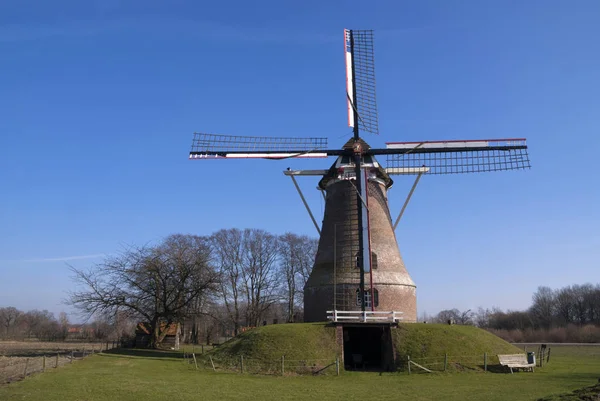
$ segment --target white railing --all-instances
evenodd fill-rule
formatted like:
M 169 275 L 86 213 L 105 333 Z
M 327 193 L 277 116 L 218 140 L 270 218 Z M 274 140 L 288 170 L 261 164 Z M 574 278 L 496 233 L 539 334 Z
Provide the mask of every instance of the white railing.
M 345 322 L 343 321 L 352 322 L 396 322 L 404 320 L 402 316 L 403 312 L 395 311 L 347 311 L 334 310 L 326 312 L 328 313 L 327 319 L 336 322 Z

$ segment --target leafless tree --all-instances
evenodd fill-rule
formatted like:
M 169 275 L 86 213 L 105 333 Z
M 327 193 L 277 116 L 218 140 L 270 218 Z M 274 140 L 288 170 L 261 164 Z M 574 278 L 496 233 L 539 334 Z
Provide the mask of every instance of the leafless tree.
M 276 275 L 276 264 L 278 253 L 278 238 L 275 236 L 263 230 L 255 229 L 244 229 L 242 277 L 243 289 L 246 300 L 246 321 L 248 326 L 258 326 L 264 314 L 270 306 L 274 304 L 278 299 L 277 288 L 278 290 L 278 281 Z
M 303 288 L 313 267 L 316 252 L 317 244 L 316 240 L 307 236 L 301 236 L 291 233 L 287 233 L 279 237 L 280 274 L 280 278 L 283 283 L 282 288 L 282 292 L 287 304 L 287 322 L 293 322 L 297 308 L 303 303 Z
M 56 340 L 60 335 L 60 328 L 58 322 L 55 318 L 54 314 L 46 310 L 32 310 L 25 313 L 22 318 L 23 319 L 23 323 L 26 329 L 27 337 L 33 336 L 40 340 Z
M 574 285 L 569 288 L 571 295 L 572 299 L 573 315 L 573 320 L 581 325 L 593 322 L 588 320 L 589 311 L 588 298 L 587 294 L 593 293 L 594 287 L 590 284 L 586 284 L 582 285 Z
M 188 314 L 192 303 L 198 298 L 211 291 L 217 282 L 217 277 L 209 266 L 210 251 L 205 238 L 191 235 L 171 235 L 156 246 L 148 247 L 131 247 L 118 256 L 109 258 L 88 270 L 73 269 L 75 282 L 84 288 L 70 294 L 69 303 L 88 316 L 115 316 L 116 312 L 126 313 L 131 317 L 145 319 L 152 331 L 150 346 L 159 346 L 171 324 L 179 324 Z
M 565 287 L 560 289 L 559 289 L 554 292 L 554 309 L 557 319 L 561 325 L 566 325 L 574 321 L 574 296 L 573 291 L 571 287 Z
M 548 328 L 552 325 L 553 319 L 555 315 L 556 305 L 555 293 L 550 287 L 540 286 L 533 295 L 533 303 L 530 308 L 530 312 L 533 318 L 538 323 L 536 324 L 544 328 Z
M 485 328 L 489 327 L 490 320 L 490 316 L 493 312 L 489 310 L 491 309 L 484 309 L 480 306 L 477 311 L 474 315 L 474 322 L 476 326 L 481 328 Z
M 438 313 L 435 320 L 439 323 L 457 323 L 459 319 L 460 315 L 460 311 L 458 309 L 454 308 L 455 309 L 447 310 L 443 310 Z
M 214 255 L 213 260 L 217 271 L 219 275 L 219 281 L 218 285 L 220 298 L 224 304 L 227 314 L 227 319 L 233 326 L 235 336 L 239 333 L 241 316 L 243 255 L 244 237 L 243 232 L 237 229 L 223 229 L 214 233 L 210 238 L 210 243 Z M 214 317 L 218 319 L 221 317 L 215 315 Z
M 4 330 L 4 334 L 6 338 L 10 337 L 16 325 L 18 320 L 22 313 L 14 307 L 5 307 L 0 309 L 0 324 Z
M 593 286 L 590 284 L 586 285 L 589 290 L 585 293 L 584 298 L 584 302 L 586 306 L 587 312 L 587 321 L 591 323 L 600 324 L 600 284 Z
M 300 246 L 299 259 L 299 268 L 300 280 L 298 281 L 299 299 L 300 304 L 303 304 L 303 289 L 312 271 L 314 264 L 318 247 L 318 239 L 306 236 L 301 236 L 299 246 Z
M 64 312 L 60 312 L 58 322 L 59 320 L 60 330 L 60 335 L 63 340 L 67 337 L 68 333 L 69 326 L 69 322 L 67 314 L 63 311 Z

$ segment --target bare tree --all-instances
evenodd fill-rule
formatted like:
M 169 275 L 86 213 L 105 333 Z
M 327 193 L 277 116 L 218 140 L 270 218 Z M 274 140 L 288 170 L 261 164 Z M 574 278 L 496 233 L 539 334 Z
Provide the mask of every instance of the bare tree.
M 488 309 L 484 309 L 480 306 L 477 311 L 474 315 L 474 322 L 476 326 L 481 328 L 485 328 L 489 327 L 490 321 L 490 315 L 493 313 Z
M 459 315 L 458 321 L 457 322 L 462 325 L 472 325 L 474 324 L 473 320 L 474 316 L 474 314 L 469 308 L 469 310 L 461 312 Z
M 443 310 L 438 313 L 435 320 L 439 323 L 456 323 L 459 321 L 460 317 L 460 312 L 458 309 L 454 308 L 455 309 L 447 310 Z
M 571 287 L 566 287 L 559 289 L 554 292 L 554 312 L 558 320 L 561 325 L 566 325 L 573 322 L 574 318 L 574 296 L 573 291 Z
M 298 259 L 299 275 L 299 279 L 297 279 L 297 301 L 299 306 L 303 307 L 304 301 L 304 287 L 312 271 L 314 264 L 318 247 L 318 239 L 306 236 L 301 236 L 299 245 L 301 250 L 297 253 Z
M 278 239 L 273 235 L 263 230 L 255 229 L 244 230 L 242 279 L 244 292 L 246 299 L 246 321 L 248 326 L 258 326 L 264 313 L 278 300 L 277 288 L 278 284 L 275 268 L 278 252 Z
M 555 294 L 550 287 L 540 286 L 533 295 L 533 303 L 530 309 L 530 313 L 539 326 L 545 328 L 549 328 L 552 324 L 556 305 Z
M 291 233 L 287 233 L 279 237 L 280 274 L 280 278 L 283 283 L 282 290 L 287 306 L 287 322 L 293 322 L 295 318 L 295 313 L 297 309 L 303 302 L 303 288 L 313 267 L 316 252 L 317 244 L 316 240 L 307 236 L 301 236 Z
M 171 324 L 179 324 L 188 314 L 192 303 L 198 298 L 211 291 L 216 283 L 216 276 L 209 265 L 210 251 L 205 238 L 189 235 L 171 235 L 155 247 L 132 247 L 116 257 L 112 257 L 86 271 L 73 268 L 75 281 L 84 288 L 70 294 L 69 303 L 88 316 L 115 316 L 118 311 L 129 316 L 146 320 L 152 331 L 150 346 L 159 346 Z
M 588 310 L 589 306 L 587 301 L 589 297 L 588 298 L 587 294 L 592 293 L 594 289 L 591 284 L 586 284 L 582 285 L 574 285 L 570 287 L 571 297 L 572 297 L 573 317 L 576 322 L 581 325 L 593 322 L 588 320 L 589 311 Z
M 13 330 L 17 323 L 18 319 L 22 314 L 22 313 L 14 307 L 5 307 L 0 309 L 0 324 L 4 330 L 4 334 L 6 338 L 10 337 Z
M 587 312 L 587 320 L 591 323 L 600 324 L 600 283 L 595 286 L 589 285 L 589 291 L 585 293 L 584 297 L 584 301 L 586 306 Z
M 234 335 L 239 334 L 241 316 L 242 286 L 243 250 L 244 237 L 243 232 L 237 229 L 222 229 L 213 234 L 210 239 L 211 245 L 214 255 L 213 260 L 219 275 L 219 294 L 220 298 L 224 304 L 227 314 L 227 320 L 233 325 Z
M 55 318 L 54 314 L 46 310 L 30 310 L 23 315 L 23 322 L 26 328 L 27 337 L 33 336 L 40 340 L 55 340 L 60 335 L 60 330 L 58 322 Z
M 67 314 L 63 311 L 64 312 L 60 312 L 59 317 L 60 333 L 61 337 L 63 340 L 67 337 L 68 333 L 69 326 L 69 322 Z

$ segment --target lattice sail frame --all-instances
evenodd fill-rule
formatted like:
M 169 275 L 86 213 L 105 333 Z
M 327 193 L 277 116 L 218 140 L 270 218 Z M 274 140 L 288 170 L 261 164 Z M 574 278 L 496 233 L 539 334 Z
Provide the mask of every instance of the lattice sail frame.
M 419 174 L 418 168 L 426 168 L 425 174 L 453 174 L 500 171 L 527 169 L 531 167 L 525 138 L 514 138 L 512 139 L 477 140 L 432 141 L 418 142 L 401 142 L 387 143 L 387 149 L 395 149 L 398 153 L 387 153 L 387 169 L 393 171 L 403 171 L 407 174 Z
M 327 146 L 327 138 L 317 138 L 313 137 L 305 138 L 275 137 L 234 136 L 204 133 L 194 133 L 191 150 L 189 155 L 190 159 L 238 158 L 256 158 L 279 159 L 291 157 L 308 158 L 318 158 L 327 157 L 326 153 L 322 152 Z
M 355 125 L 353 109 L 355 106 L 358 116 L 358 124 L 360 131 L 368 132 L 374 134 L 379 134 L 378 121 L 378 113 L 376 99 L 376 89 L 374 55 L 374 39 L 372 30 L 352 30 L 344 29 L 344 35 L 346 62 L 346 73 L 348 108 L 348 124 L 351 128 Z

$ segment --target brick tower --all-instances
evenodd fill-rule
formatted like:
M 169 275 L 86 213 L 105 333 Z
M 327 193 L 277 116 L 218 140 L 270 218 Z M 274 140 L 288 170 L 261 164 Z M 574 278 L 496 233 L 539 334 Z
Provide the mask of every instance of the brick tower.
M 334 309 L 343 310 L 361 310 L 361 304 L 359 287 L 360 275 L 356 259 L 359 246 L 357 212 L 357 199 L 353 176 L 354 166 L 350 157 L 341 155 L 319 182 L 319 187 L 326 192 L 325 209 L 316 259 L 312 272 L 304 288 L 305 322 L 326 321 L 326 311 Z M 373 156 L 364 156 L 362 167 L 368 171 L 368 188 L 367 203 L 369 212 L 368 227 L 370 235 L 372 271 L 365 273 L 365 300 L 368 311 L 373 306 L 375 310 L 388 311 L 402 311 L 405 322 L 416 321 L 416 286 L 406 269 L 399 250 L 392 224 L 387 197 L 387 192 L 393 182 L 389 176 Z M 353 146 L 350 140 L 344 147 Z

